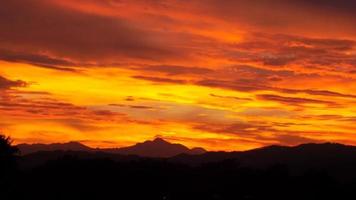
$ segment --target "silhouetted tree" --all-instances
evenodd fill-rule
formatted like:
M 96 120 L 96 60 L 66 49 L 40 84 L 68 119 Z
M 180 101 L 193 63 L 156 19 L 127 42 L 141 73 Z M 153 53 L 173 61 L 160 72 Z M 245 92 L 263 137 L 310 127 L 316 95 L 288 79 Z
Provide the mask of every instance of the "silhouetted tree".
M 18 152 L 17 148 L 11 145 L 12 141 L 9 137 L 0 134 L 0 185 L 1 197 L 5 199 L 9 196 L 10 192 L 10 191 L 15 180 L 16 164 L 16 157 Z
M 12 142 L 11 138 L 2 134 L 0 134 L 0 156 L 10 157 L 15 156 L 18 152 L 18 151 L 17 147 L 13 146 L 12 147 Z
M 0 134 L 0 159 L 1 167 L 0 165 L 1 170 L 8 170 L 13 169 L 13 168 L 15 164 L 15 158 L 18 152 L 18 149 L 10 144 L 12 144 L 12 142 L 11 138 Z

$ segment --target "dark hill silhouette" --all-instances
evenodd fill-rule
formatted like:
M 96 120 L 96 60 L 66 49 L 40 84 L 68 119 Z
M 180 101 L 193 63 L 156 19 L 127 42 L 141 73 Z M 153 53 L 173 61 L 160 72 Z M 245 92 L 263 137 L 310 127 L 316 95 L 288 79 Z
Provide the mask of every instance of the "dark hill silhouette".
M 67 143 L 62 143 L 42 144 L 21 144 L 17 145 L 17 147 L 20 151 L 22 155 L 30 154 L 35 152 L 42 151 L 55 151 L 59 150 L 68 151 L 90 151 L 94 150 L 78 142 L 69 142 Z
M 202 155 L 191 155 L 183 154 L 175 156 L 169 159 L 172 161 L 178 162 L 189 163 L 193 165 L 206 163 L 207 162 L 218 162 L 223 160 L 232 159 L 238 159 L 242 161 L 251 165 L 258 165 L 264 163 L 288 162 L 293 161 L 311 161 L 317 158 L 329 160 L 332 160 L 344 158 L 356 157 L 356 147 L 352 146 L 334 143 L 329 143 L 317 144 L 312 143 L 308 144 L 303 144 L 296 146 L 289 147 L 287 146 L 281 146 L 273 145 L 246 151 L 234 152 L 207 152 Z
M 11 178 L 4 181 L 0 188 L 0 199 L 34 199 L 39 200 L 52 199 L 56 200 L 65 199 L 155 199 L 178 200 L 182 199 L 193 200 L 199 199 L 216 200 L 225 200 L 234 199 L 249 200 L 272 199 L 279 200 L 286 199 L 295 200 L 356 199 L 356 147 L 329 143 L 324 144 L 306 144 L 293 147 L 272 146 L 241 152 L 207 152 L 199 155 L 181 154 L 168 158 L 153 158 L 98 151 L 41 151 L 21 156 L 16 158 L 20 167 Z M 153 141 L 147 141 L 125 149 L 127 154 L 154 146 L 158 151 L 167 146 L 172 149 L 187 150 L 184 146 L 171 144 L 161 139 L 157 139 Z
M 274 146 L 270 146 L 252 150 L 240 152 L 208 152 L 201 154 L 189 154 L 185 153 L 177 154 L 181 152 L 187 152 L 191 153 L 191 150 L 181 145 L 177 145 L 171 144 L 161 139 L 157 139 L 153 141 L 147 141 L 130 147 L 119 149 L 107 149 L 107 151 L 65 151 L 39 152 L 30 154 L 23 156 L 20 163 L 22 167 L 34 167 L 42 164 L 50 160 L 54 160 L 64 156 L 69 155 L 84 159 L 97 158 L 103 158 L 121 162 L 127 162 L 144 159 L 143 157 L 151 157 L 151 159 L 164 160 L 171 163 L 180 164 L 196 167 L 211 163 L 217 163 L 232 160 L 240 165 L 244 167 L 262 169 L 277 165 L 283 165 L 288 167 L 293 174 L 300 174 L 311 169 L 316 169 L 328 171 L 333 177 L 341 179 L 347 179 L 356 175 L 356 147 L 338 144 L 327 143 L 323 144 L 305 144 L 293 147 Z M 156 154 L 157 151 L 168 151 L 163 154 Z M 169 151 L 164 149 L 169 147 Z M 141 155 L 141 157 L 137 156 L 130 155 Z M 171 157 L 168 155 L 175 155 Z
M 60 143 L 48 144 L 21 144 L 17 145 L 23 155 L 29 154 L 41 151 L 74 151 L 97 152 L 102 152 L 118 154 L 127 155 L 136 155 L 144 157 L 170 157 L 175 156 L 181 154 L 189 154 L 193 155 L 205 153 L 206 151 L 202 148 L 196 148 L 190 149 L 180 144 L 173 144 L 166 141 L 160 138 L 156 138 L 155 140 L 151 141 L 146 141 L 142 143 L 138 143 L 132 146 L 120 148 L 105 148 L 101 149 L 99 148 L 94 149 L 84 145 L 78 142 Z
M 88 152 L 90 151 L 70 151 L 57 150 L 53 151 L 38 151 L 34 153 L 28 154 L 21 156 L 19 160 L 18 161 L 18 165 L 19 163 L 21 169 L 25 169 L 34 168 L 42 165 L 48 162 L 49 161 L 57 160 L 67 156 L 72 157 L 83 159 L 108 159 L 114 161 L 124 162 L 128 162 L 141 160 L 144 158 L 134 155 L 124 155 L 102 152 L 98 151 L 98 152 L 94 151 Z
M 208 152 L 202 155 L 191 155 L 183 154 L 170 158 L 171 163 L 172 162 L 188 164 L 192 166 L 197 166 L 208 163 L 216 163 L 228 160 L 234 160 L 239 162 L 241 166 L 256 168 L 260 168 L 261 169 L 275 165 L 283 165 L 288 166 L 292 173 L 300 174 L 302 172 L 312 169 L 324 170 L 329 172 L 335 177 L 342 179 L 348 179 L 348 177 L 356 177 L 356 151 L 356 147 L 346 145 L 331 143 L 325 143 L 323 144 L 304 144 L 293 147 L 277 146 L 269 146 L 257 149 L 241 152 Z

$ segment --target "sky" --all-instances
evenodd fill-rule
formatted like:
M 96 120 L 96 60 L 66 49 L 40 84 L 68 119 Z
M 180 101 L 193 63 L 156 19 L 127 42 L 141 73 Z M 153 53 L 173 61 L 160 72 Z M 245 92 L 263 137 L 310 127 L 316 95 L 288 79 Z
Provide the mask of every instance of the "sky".
M 203 147 L 209 150 L 239 151 L 270 145 L 297 145 L 303 143 L 333 142 L 356 145 L 356 4 L 354 0 L 240 0 L 230 1 L 208 0 L 3 0 L 0 7 L 0 131 L 11 136 L 15 143 L 45 143 L 77 141 L 92 147 L 121 147 L 157 137 L 161 137 L 171 142 L 184 144 L 189 147 Z

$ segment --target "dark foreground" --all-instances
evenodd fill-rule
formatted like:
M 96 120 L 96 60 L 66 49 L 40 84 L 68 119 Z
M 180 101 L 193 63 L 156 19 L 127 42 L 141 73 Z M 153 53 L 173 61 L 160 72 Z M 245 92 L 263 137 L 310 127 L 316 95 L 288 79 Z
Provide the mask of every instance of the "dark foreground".
M 203 200 L 274 199 L 292 200 L 327 199 L 356 199 L 356 151 L 354 147 L 347 147 L 339 145 L 326 144 L 326 145 L 308 145 L 292 148 L 273 147 L 242 153 L 208 153 L 201 155 L 181 155 L 171 158 L 151 159 L 134 156 L 124 156 L 96 153 L 72 152 L 41 152 L 12 160 L 3 158 L 1 168 L 1 194 L 0 199 L 26 199 L 42 200 L 73 199 L 82 200 L 97 199 L 104 200 L 117 199 L 128 200 L 132 199 L 181 200 Z M 29 167 L 29 163 L 36 163 L 38 164 Z

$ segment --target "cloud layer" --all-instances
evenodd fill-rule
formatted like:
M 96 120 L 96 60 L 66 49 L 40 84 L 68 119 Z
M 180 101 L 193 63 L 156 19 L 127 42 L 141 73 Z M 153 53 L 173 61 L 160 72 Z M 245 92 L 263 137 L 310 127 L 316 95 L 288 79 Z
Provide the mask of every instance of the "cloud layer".
M 214 150 L 242 150 L 272 144 L 292 145 L 307 142 L 320 142 L 329 141 L 356 144 L 353 134 L 355 128 L 356 80 L 356 5 L 354 1 L 310 0 L 260 0 L 252 1 L 246 0 L 221 2 L 217 0 L 198 1 L 158 0 L 84 0 L 5 0 L 0 7 L 0 111 L 1 128 L 21 142 L 80 140 L 91 141 L 91 145 L 125 145 L 148 139 L 158 134 L 190 146 L 201 146 Z

